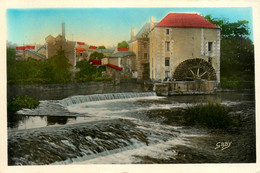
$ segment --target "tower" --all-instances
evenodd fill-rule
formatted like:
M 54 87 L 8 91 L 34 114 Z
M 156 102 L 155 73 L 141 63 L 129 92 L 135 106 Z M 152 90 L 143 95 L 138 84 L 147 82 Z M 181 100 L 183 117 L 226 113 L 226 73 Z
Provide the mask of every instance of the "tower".
M 131 30 L 131 40 L 135 39 L 134 38 L 134 31 L 135 31 L 133 27 Z
M 65 23 L 63 21 L 62 26 L 62 40 L 65 41 L 66 40 L 65 37 Z

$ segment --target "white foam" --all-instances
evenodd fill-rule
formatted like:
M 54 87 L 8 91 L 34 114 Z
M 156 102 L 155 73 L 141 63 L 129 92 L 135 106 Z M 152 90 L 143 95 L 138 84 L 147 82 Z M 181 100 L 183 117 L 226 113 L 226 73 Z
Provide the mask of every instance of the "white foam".
M 142 146 L 138 148 L 130 150 L 128 150 L 113 154 L 111 154 L 104 156 L 97 157 L 93 159 L 88 160 L 84 160 L 84 157 L 80 158 L 79 158 L 72 163 L 73 164 L 116 164 L 126 164 L 137 163 L 141 160 L 136 157 L 137 156 L 147 156 L 153 158 L 163 159 L 174 158 L 177 154 L 176 150 L 170 149 L 174 146 L 179 145 L 188 145 L 188 142 L 184 140 L 181 138 L 176 138 L 162 143 L 146 146 Z

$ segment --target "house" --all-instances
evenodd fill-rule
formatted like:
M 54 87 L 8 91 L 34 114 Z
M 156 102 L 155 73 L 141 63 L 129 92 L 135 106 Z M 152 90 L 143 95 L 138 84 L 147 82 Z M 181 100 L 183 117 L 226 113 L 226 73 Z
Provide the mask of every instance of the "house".
M 90 57 L 88 50 L 88 45 L 84 43 L 86 42 L 81 42 L 77 41 L 76 44 L 75 49 L 76 47 L 76 60 L 77 62 L 81 60 L 88 59 L 89 55 Z
M 159 22 L 159 23 L 154 26 L 149 34 L 150 39 L 149 42 L 150 48 L 149 53 L 150 79 L 154 81 L 162 81 L 166 79 L 171 79 L 177 81 L 185 81 L 200 80 L 217 81 L 218 85 L 220 82 L 220 29 L 216 26 L 205 19 L 198 14 L 194 13 L 170 13 Z
M 154 26 L 152 25 L 156 24 L 153 17 L 151 17 L 151 22 L 147 22 L 135 36 L 134 33 L 134 28 L 132 28 L 131 33 L 131 39 L 128 43 L 129 45 L 129 51 L 131 51 L 135 53 L 136 55 L 136 60 L 137 76 L 137 80 L 148 80 L 150 79 L 149 72 L 150 72 L 149 67 L 149 49 L 150 43 L 149 38 L 149 34 L 151 30 Z
M 34 59 L 39 60 L 45 61 L 46 59 L 45 53 L 44 50 L 45 46 L 40 47 L 36 52 L 35 50 L 35 46 L 32 46 L 29 45 L 25 46 L 17 46 L 16 49 L 17 50 L 16 57 L 17 60 L 26 60 L 30 57 Z
M 112 55 L 112 53 L 115 51 L 112 49 L 98 49 L 99 51 L 99 53 L 103 53 L 105 57 Z
M 124 79 L 128 79 L 135 78 L 136 74 L 136 62 L 135 53 L 128 51 L 119 51 L 121 52 L 117 52 L 107 57 L 102 59 L 102 65 L 112 64 L 113 65 L 122 68 L 121 71 L 121 77 Z
M 112 78 L 114 83 L 116 84 L 120 83 L 121 75 L 122 68 L 116 65 L 112 64 L 107 64 L 106 67 L 106 76 L 107 76 Z

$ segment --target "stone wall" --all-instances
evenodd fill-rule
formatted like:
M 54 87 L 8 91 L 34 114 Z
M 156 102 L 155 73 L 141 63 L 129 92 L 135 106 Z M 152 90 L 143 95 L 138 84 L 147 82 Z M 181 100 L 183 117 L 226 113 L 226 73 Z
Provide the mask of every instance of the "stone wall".
M 95 82 L 79 83 L 59 84 L 37 85 L 8 85 L 7 88 L 7 98 L 11 98 L 15 96 L 21 96 L 25 95 L 35 97 L 40 99 L 41 100 L 53 100 L 62 99 L 70 96 L 77 95 L 89 95 L 94 94 L 111 93 L 130 92 L 140 92 L 144 91 L 144 89 L 143 84 L 132 82 L 122 82 L 119 84 L 115 85 L 114 82 L 110 81 L 105 81 L 107 82 Z
M 111 77 L 114 83 L 116 84 L 120 83 L 121 77 L 121 71 L 108 66 L 106 66 L 106 75 L 107 77 Z
M 193 94 L 211 94 L 215 92 L 216 91 L 217 83 L 216 81 L 174 81 L 176 82 L 158 83 L 145 83 L 144 86 L 144 90 L 147 91 L 154 91 L 159 95 L 167 96 L 168 95 L 174 95 Z

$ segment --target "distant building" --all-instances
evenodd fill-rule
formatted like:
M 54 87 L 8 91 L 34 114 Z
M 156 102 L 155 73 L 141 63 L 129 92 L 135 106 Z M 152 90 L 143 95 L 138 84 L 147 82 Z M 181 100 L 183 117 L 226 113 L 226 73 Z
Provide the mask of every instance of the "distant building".
M 114 50 L 112 49 L 98 49 L 100 53 L 103 53 L 105 57 L 107 57 L 113 54 Z
M 49 35 L 50 36 L 46 37 L 46 57 L 47 59 L 57 54 L 57 51 L 61 49 L 62 50 L 63 50 L 66 57 L 69 61 L 69 62 L 74 68 L 76 65 L 76 47 L 75 49 L 76 42 L 68 41 L 67 41 L 60 35 L 55 38 L 53 36 Z
M 62 34 L 57 36 L 58 37 L 54 37 L 51 35 L 47 36 L 45 39 L 45 45 L 40 47 L 39 49 L 35 51 L 31 49 L 25 49 L 20 52 L 17 53 L 18 58 L 21 59 L 28 59 L 28 57 L 39 60 L 43 60 L 43 61 L 50 58 L 55 55 L 56 55 L 58 50 L 63 50 L 65 55 L 68 59 L 73 68 L 75 68 L 76 64 L 76 62 L 80 59 L 76 57 L 76 42 L 66 40 L 65 33 L 65 25 L 66 24 L 62 23 Z M 22 48 L 17 48 L 20 49 Z
M 154 26 L 154 24 L 156 24 L 153 17 L 151 17 L 151 22 L 146 23 L 136 35 L 134 35 L 134 30 L 132 27 L 131 34 L 131 39 L 129 42 L 129 50 L 134 52 L 136 54 L 136 58 L 137 76 L 137 80 L 148 80 L 150 79 L 149 72 L 150 72 L 149 67 L 149 47 L 150 45 L 149 34 L 151 30 Z
M 107 64 L 106 67 L 106 76 L 107 76 L 112 78 L 114 83 L 116 84 L 120 83 L 121 75 L 122 68 L 117 66 L 113 64 Z
M 121 51 L 113 54 L 106 58 L 103 58 L 102 61 L 102 65 L 104 65 L 111 64 L 116 66 L 122 68 L 121 72 L 121 76 L 123 79 L 127 79 L 136 78 L 136 60 L 135 55 L 133 52 L 127 51 Z

